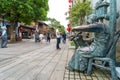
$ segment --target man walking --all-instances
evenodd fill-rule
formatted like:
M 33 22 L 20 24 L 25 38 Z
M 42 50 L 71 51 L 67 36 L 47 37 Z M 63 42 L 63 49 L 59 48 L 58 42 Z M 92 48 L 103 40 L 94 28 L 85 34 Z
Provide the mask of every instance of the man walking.
M 56 49 L 59 50 L 61 49 L 59 45 L 60 44 L 61 36 L 60 31 L 61 27 L 59 25 L 58 28 L 56 30 L 56 38 L 57 40 Z
M 51 32 L 49 30 L 47 33 L 47 42 L 50 43 L 51 37 Z
M 7 31 L 6 24 L 7 23 L 3 22 L 1 27 L 2 31 L 2 33 L 0 37 L 1 39 L 1 48 L 7 48 L 7 41 L 8 43 L 7 39 L 8 40 L 7 36 L 7 32 L 6 29 Z

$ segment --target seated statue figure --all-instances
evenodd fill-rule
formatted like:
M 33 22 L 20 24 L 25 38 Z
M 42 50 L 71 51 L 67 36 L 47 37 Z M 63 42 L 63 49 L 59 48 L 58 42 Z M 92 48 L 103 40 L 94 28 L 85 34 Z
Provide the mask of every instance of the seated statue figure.
M 87 46 L 77 49 L 77 52 L 76 50 L 68 64 L 68 66 L 66 68 L 69 70 L 73 71 L 73 70 L 77 71 L 81 71 L 82 72 L 86 70 L 87 69 L 87 65 L 88 61 L 87 58 L 82 57 L 83 54 L 86 55 L 99 56 L 97 57 L 101 56 L 105 56 L 106 54 L 106 49 L 107 49 L 110 36 L 109 27 L 104 24 L 105 23 L 99 22 L 95 22 L 97 23 L 91 24 L 80 26 L 74 27 L 73 30 L 76 30 L 86 32 L 93 32 L 94 34 L 94 39 L 92 43 L 88 46 Z

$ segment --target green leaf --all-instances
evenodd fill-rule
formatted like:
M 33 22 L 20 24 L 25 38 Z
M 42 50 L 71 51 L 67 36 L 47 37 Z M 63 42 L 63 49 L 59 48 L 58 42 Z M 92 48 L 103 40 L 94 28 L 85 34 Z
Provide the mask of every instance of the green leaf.
M 91 2 L 86 0 L 83 2 L 78 0 L 76 4 L 71 8 L 69 12 L 70 12 L 69 17 L 66 18 L 68 19 L 72 22 L 70 23 L 73 27 L 75 25 L 79 25 L 83 24 L 85 20 L 85 16 L 86 16 L 91 13 L 91 11 L 92 9 L 90 5 L 91 5 Z

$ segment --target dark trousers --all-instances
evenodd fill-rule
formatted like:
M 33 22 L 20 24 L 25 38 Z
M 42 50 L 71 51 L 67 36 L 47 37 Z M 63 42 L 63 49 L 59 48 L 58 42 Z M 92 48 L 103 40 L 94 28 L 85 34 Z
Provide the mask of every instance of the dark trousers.
M 35 38 L 35 42 L 39 42 L 41 40 L 39 38 Z
M 60 38 L 57 38 L 56 50 L 57 49 L 61 48 L 59 46 L 60 42 Z
M 65 45 L 66 42 L 66 38 L 63 38 L 62 41 Z
M 47 42 L 51 43 L 50 42 L 50 37 L 47 37 Z

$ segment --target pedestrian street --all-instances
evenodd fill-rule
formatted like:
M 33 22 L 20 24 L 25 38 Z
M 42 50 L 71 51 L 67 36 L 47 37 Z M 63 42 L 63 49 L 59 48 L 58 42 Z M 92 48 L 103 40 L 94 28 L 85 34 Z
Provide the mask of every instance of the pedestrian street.
M 34 40 L 29 39 L 27 40 L 23 40 L 22 42 L 12 43 L 12 44 L 10 43 L 8 44 L 8 48 L 0 48 L 0 80 L 110 80 L 111 78 L 110 74 L 106 71 L 105 71 L 98 69 L 95 68 L 92 75 L 88 77 L 86 73 L 72 72 L 65 69 L 65 67 L 71 58 L 74 52 L 74 50 L 70 45 L 68 40 L 66 44 L 60 44 L 61 50 L 56 50 L 56 39 L 52 39 L 50 43 L 51 44 L 44 42 L 42 44 L 36 43 L 35 44 Z

